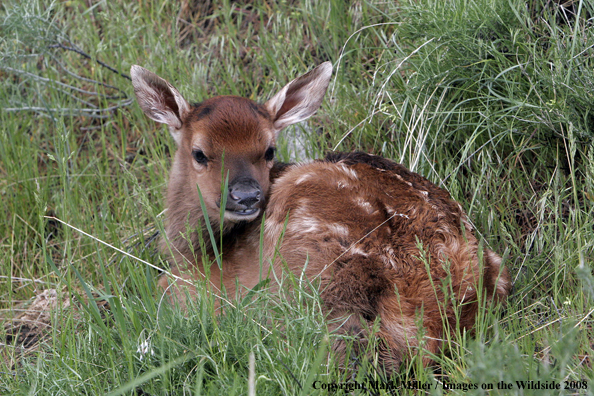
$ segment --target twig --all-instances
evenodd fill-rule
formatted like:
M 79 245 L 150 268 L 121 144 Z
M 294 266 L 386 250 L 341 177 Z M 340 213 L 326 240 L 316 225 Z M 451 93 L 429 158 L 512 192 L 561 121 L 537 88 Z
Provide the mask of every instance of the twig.
M 119 108 L 124 107 L 129 105 L 134 101 L 130 99 L 117 104 L 117 105 L 102 109 L 81 109 L 59 108 L 33 107 L 7 108 L 2 109 L 9 112 L 26 111 L 45 112 L 50 113 L 54 112 L 61 113 L 61 115 L 83 115 L 88 116 L 92 118 L 105 119 L 111 117 L 108 115 L 102 115 L 97 113 L 105 113 L 110 112 Z
M 58 81 L 36 75 L 37 74 L 30 73 L 25 71 L 5 66 L 1 68 L 10 72 L 18 74 L 22 74 L 35 80 L 42 81 L 40 82 L 55 84 L 72 90 L 81 93 L 93 96 L 98 96 L 100 95 L 96 92 L 84 90 Z
M 82 81 L 88 82 L 93 84 L 100 85 L 104 87 L 116 90 L 120 92 L 122 92 L 123 91 L 119 88 L 115 86 L 81 76 L 74 73 L 69 70 L 61 63 L 57 57 L 52 54 L 50 54 L 51 57 L 56 64 L 65 72 L 69 75 L 73 77 Z M 113 97 L 109 97 L 107 98 L 111 98 Z
M 102 66 L 115 73 L 129 80 L 131 80 L 130 76 L 126 74 L 120 72 L 114 68 L 101 61 L 97 59 L 93 59 L 90 55 L 84 52 L 83 51 L 73 47 L 67 47 L 60 43 L 56 44 L 55 44 L 48 46 L 51 48 L 58 48 L 67 50 L 72 51 L 88 59 L 93 60 Z

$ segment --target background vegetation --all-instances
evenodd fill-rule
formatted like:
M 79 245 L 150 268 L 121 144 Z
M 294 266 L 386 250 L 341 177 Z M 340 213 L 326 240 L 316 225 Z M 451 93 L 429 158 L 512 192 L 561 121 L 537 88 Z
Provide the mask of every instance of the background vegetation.
M 253 353 L 256 394 L 328 394 L 327 390 L 313 388 L 315 379 L 325 383 L 383 379 L 370 362 L 359 361 L 356 370 L 340 373 L 326 348 L 335 336 L 326 331 L 315 288 L 299 287 L 293 292 L 301 305 L 278 301 L 261 292 L 214 317 L 212 303 L 204 296 L 186 317 L 156 298 L 154 266 L 167 267 L 156 250 L 155 233 L 162 229 L 163 192 L 174 144 L 165 128 L 147 119 L 134 102 L 128 74 L 131 64 L 140 64 L 173 82 L 188 99 L 198 101 L 215 94 L 237 94 L 263 101 L 292 78 L 325 60 L 333 61 L 336 70 L 323 109 L 304 127 L 285 131 L 281 160 L 314 158 L 329 150 L 362 150 L 393 158 L 448 190 L 465 208 L 487 245 L 504 256 L 514 281 L 514 292 L 505 311 L 480 313 L 475 336 L 453 332 L 435 367 L 425 368 L 414 358 L 394 380 L 432 384 L 427 393 L 485 394 L 480 384 L 514 383 L 514 389 L 490 393 L 513 394 L 591 394 L 594 280 L 591 273 L 594 239 L 594 61 L 593 4 L 588 1 L 503 0 L 329 1 L 300 0 L 231 2 L 146 0 L 128 1 L 5 1 L 0 12 L 0 305 L 2 309 L 0 394 L 247 394 L 249 383 L 249 356 Z M 515 380 L 554 381 L 569 390 L 518 390 Z M 443 384 L 479 384 L 478 390 L 444 390 Z M 355 393 L 390 394 L 385 390 L 367 389 Z M 422 392 L 402 389 L 397 394 Z

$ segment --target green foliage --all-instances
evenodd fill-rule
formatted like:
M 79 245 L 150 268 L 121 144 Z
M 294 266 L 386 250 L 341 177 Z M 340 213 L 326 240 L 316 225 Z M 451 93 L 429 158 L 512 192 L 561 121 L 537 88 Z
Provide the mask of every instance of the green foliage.
M 0 368 L 0 394 L 247 394 L 250 352 L 254 354 L 256 394 L 328 394 L 319 384 L 388 380 L 368 361 L 360 360 L 355 371 L 340 372 L 328 348 L 338 335 L 328 334 L 315 285 L 291 276 L 280 298 L 268 293 L 264 284 L 246 299 L 225 306 L 219 314 L 204 291 L 186 316 L 157 297 L 155 267 L 166 267 L 158 253 L 155 232 L 163 230 L 163 193 L 174 143 L 165 128 L 147 119 L 132 101 L 133 91 L 127 76 L 131 64 L 141 64 L 172 82 L 192 102 L 214 95 L 237 94 L 263 102 L 287 82 L 322 61 L 332 60 L 336 69 L 324 106 L 308 124 L 285 131 L 279 153 L 281 160 L 313 158 L 330 149 L 367 151 L 393 158 L 447 189 L 468 213 L 486 245 L 503 255 L 514 280 L 514 292 L 505 310 L 481 311 L 474 335 L 448 329 L 446 350 L 436 358 L 438 368 L 425 368 L 416 357 L 392 380 L 430 385 L 429 394 L 486 394 L 482 389 L 462 389 L 469 384 L 513 383 L 514 389 L 494 389 L 491 394 L 556 394 L 560 391 L 520 390 L 515 381 L 570 382 L 575 394 L 592 394 L 592 331 L 594 232 L 594 85 L 592 3 L 583 0 L 560 6 L 559 2 L 502 0 L 402 1 L 319 1 L 166 2 L 55 2 L 5 0 L 0 11 L 0 261 L 0 301 L 3 322 Z M 70 307 L 57 308 L 50 329 L 31 346 L 11 334 L 11 322 L 30 299 L 47 288 L 73 298 Z M 457 390 L 444 390 L 442 383 L 461 385 Z M 419 394 L 412 386 L 399 394 Z

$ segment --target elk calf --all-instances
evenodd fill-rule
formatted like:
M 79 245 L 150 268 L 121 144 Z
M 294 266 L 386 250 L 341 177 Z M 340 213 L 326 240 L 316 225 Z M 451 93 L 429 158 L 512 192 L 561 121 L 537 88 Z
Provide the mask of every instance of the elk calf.
M 242 287 L 253 288 L 259 281 L 260 270 L 258 261 L 259 228 L 270 185 L 270 179 L 275 177 L 283 170 L 283 165 L 273 163 L 278 132 L 289 125 L 305 120 L 317 111 L 324 97 L 332 71 L 331 62 L 325 62 L 310 72 L 289 83 L 263 105 L 242 97 L 230 96 L 219 96 L 191 106 L 171 84 L 140 66 L 131 66 L 131 76 L 138 103 L 148 117 L 158 122 L 166 124 L 178 147 L 171 168 L 167 196 L 166 232 L 168 241 L 163 243 L 162 250 L 173 257 L 171 272 L 178 277 L 176 285 L 170 288 L 166 277 L 162 277 L 159 282 L 184 308 L 188 283 L 190 295 L 196 293 L 190 281 L 210 275 L 212 292 L 219 295 L 221 283 L 229 296 L 234 296 L 237 277 Z M 206 244 L 206 255 L 214 261 L 214 252 L 207 234 L 197 186 L 201 191 L 211 228 L 216 232 L 222 229 L 223 249 L 222 256 L 224 261 L 222 278 L 217 263 L 204 268 L 201 258 L 200 232 Z M 228 176 L 228 193 L 226 197 L 221 196 L 221 175 Z M 223 224 L 220 224 L 221 202 L 225 202 Z
M 504 301 L 511 287 L 508 273 L 501 265 L 500 257 L 488 249 L 480 251 L 472 227 L 460 205 L 451 199 L 448 193 L 422 177 L 387 159 L 362 153 L 334 153 L 321 160 L 299 165 L 284 165 L 273 162 L 276 139 L 280 130 L 291 124 L 307 119 L 319 108 L 331 77 L 332 66 L 328 61 L 288 84 L 263 105 L 241 97 L 219 96 L 191 106 L 171 84 L 139 66 L 133 66 L 131 74 L 139 104 L 149 118 L 167 124 L 178 146 L 171 170 L 167 199 L 166 234 L 173 260 L 172 271 L 179 278 L 171 285 L 165 276 L 158 282 L 184 307 L 185 301 L 184 280 L 204 279 L 208 273 L 201 260 L 199 237 L 200 229 L 208 242 L 197 186 L 201 191 L 212 230 L 223 229 L 222 278 L 217 264 L 210 266 L 210 291 L 218 294 L 216 286 L 222 285 L 229 296 L 234 296 L 236 281 L 246 289 L 253 288 L 268 269 L 281 273 L 286 267 L 295 274 L 304 273 L 310 280 L 319 279 L 324 306 L 338 330 L 358 337 L 361 348 L 365 345 L 369 327 L 379 318 L 380 356 L 384 367 L 395 368 L 418 344 L 419 318 L 425 330 L 425 348 L 433 354 L 439 351 L 446 326 L 471 329 L 475 321 L 479 293 L 489 300 Z M 264 235 L 265 268 L 260 269 L 258 260 L 261 216 L 266 211 Z M 227 197 L 221 195 L 221 175 L 228 175 L 229 183 Z M 206 255 L 214 261 L 213 247 L 207 243 Z M 222 225 L 220 213 L 222 202 L 226 202 Z M 284 229 L 282 244 L 277 244 Z

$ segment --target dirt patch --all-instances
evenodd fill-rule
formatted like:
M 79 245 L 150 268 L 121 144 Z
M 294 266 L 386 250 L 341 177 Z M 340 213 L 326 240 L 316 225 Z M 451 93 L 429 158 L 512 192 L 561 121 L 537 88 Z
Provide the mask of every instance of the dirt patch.
M 16 304 L 5 312 L 0 318 L 2 323 L 4 340 L 0 349 L 0 355 L 7 367 L 14 369 L 21 358 L 37 350 L 43 341 L 54 331 L 60 331 L 60 316 L 67 312 L 81 320 L 82 305 L 64 288 L 60 291 L 52 289 L 43 290 L 30 300 Z M 97 301 L 98 306 L 103 309 L 108 309 L 107 301 Z

